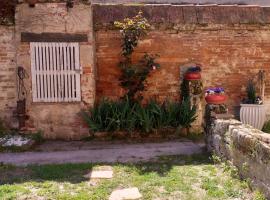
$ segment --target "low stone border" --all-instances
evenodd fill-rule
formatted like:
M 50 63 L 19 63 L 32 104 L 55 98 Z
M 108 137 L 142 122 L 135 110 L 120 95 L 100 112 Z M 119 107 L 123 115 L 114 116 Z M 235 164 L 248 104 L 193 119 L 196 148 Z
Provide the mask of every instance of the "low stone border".
M 244 178 L 251 180 L 251 184 L 255 187 L 260 189 L 265 194 L 268 199 L 270 199 L 270 134 L 267 134 L 250 126 L 245 125 L 238 121 L 233 119 L 213 119 L 210 124 L 207 124 L 205 131 L 206 136 L 207 148 L 210 151 L 215 153 L 219 156 L 226 159 L 231 161 L 232 164 L 238 168 L 240 175 Z
M 145 141 L 151 142 L 152 141 L 162 141 L 180 139 L 184 137 L 188 137 L 188 136 L 183 130 L 179 130 L 171 128 L 170 129 L 168 128 L 169 129 L 160 130 L 154 131 L 156 132 L 144 133 L 134 131 L 131 133 L 123 131 L 107 132 L 98 132 L 92 133 L 92 135 L 85 139 L 92 140 L 101 141 L 120 140 Z M 189 136 L 191 135 L 195 137 L 195 133 L 192 132 Z M 200 134 L 196 133 L 199 138 Z

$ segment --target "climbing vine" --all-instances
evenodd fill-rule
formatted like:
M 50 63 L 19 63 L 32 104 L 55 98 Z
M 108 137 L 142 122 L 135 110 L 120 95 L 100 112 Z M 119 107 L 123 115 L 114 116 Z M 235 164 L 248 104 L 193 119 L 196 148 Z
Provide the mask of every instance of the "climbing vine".
M 145 53 L 138 63 L 133 63 L 131 57 L 134 50 L 136 48 L 141 37 L 146 35 L 149 29 L 150 25 L 145 17 L 144 19 L 141 10 L 137 15 L 132 18 L 125 18 L 122 22 L 118 21 L 114 22 L 115 27 L 119 29 L 121 33 L 122 37 L 122 52 L 123 60 L 119 64 L 121 71 L 120 84 L 126 91 L 125 98 L 127 97 L 133 101 L 139 101 L 143 99 L 141 93 L 145 88 L 145 83 L 147 78 L 151 71 L 159 68 L 161 66 L 154 60 L 159 56 Z

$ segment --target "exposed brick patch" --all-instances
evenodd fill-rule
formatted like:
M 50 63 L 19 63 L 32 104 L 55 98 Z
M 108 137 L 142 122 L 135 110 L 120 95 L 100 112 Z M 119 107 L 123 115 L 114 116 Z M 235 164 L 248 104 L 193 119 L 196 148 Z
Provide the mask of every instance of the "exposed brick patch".
M 175 99 L 179 96 L 180 74 L 180 66 L 190 62 L 200 63 L 202 66 L 202 72 L 203 82 L 205 87 L 216 86 L 223 86 L 229 96 L 228 104 L 230 105 L 231 113 L 234 106 L 238 106 L 245 93 L 245 88 L 247 80 L 254 77 L 261 68 L 266 71 L 267 80 L 270 78 L 269 59 L 270 53 L 269 30 L 244 30 L 240 31 L 236 30 L 232 30 L 229 26 L 227 30 L 206 30 L 180 31 L 176 33 L 172 33 L 169 31 L 153 31 L 139 43 L 138 47 L 134 53 L 134 59 L 138 59 L 146 52 L 161 55 L 157 61 L 161 64 L 161 69 L 153 72 L 147 80 L 146 92 L 144 94 L 145 98 L 156 97 L 162 100 L 169 98 Z M 120 33 L 116 31 L 101 30 L 96 32 L 97 62 L 98 75 L 97 78 L 97 95 L 99 99 L 105 96 L 115 98 L 124 93 L 119 85 L 118 79 L 120 72 L 118 66 L 121 50 L 120 43 L 121 45 Z M 266 81 L 266 103 L 270 102 L 270 84 Z
M 16 127 L 15 119 L 13 115 L 16 108 L 16 101 L 17 95 L 16 97 L 17 92 L 16 85 L 16 68 L 15 59 L 16 53 L 14 37 L 14 27 L 10 26 L 0 26 L 0 92 L 0 119 L 4 120 L 8 126 Z

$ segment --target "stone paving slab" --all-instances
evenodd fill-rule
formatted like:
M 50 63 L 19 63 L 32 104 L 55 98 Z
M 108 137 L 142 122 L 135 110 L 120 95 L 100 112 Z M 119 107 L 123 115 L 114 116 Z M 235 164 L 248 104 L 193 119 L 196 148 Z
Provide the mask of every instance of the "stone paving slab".
M 134 187 L 135 188 L 130 188 L 117 190 L 113 191 L 109 198 L 109 200 L 134 200 L 142 198 L 142 196 L 139 191 L 138 188 Z
M 10 153 L 0 153 L 0 163 L 18 165 L 41 164 L 49 164 L 72 163 L 108 163 L 123 162 L 121 163 L 131 162 L 146 161 L 154 159 L 159 156 L 174 155 L 188 155 L 202 153 L 205 145 L 200 143 L 196 143 L 189 141 L 191 142 L 174 142 L 154 143 L 132 144 L 127 145 L 125 144 L 116 144 L 96 147 L 95 149 L 68 151 L 42 152 L 32 152 Z
M 110 166 L 101 166 L 97 167 L 91 170 L 91 172 L 83 176 L 86 178 L 89 178 L 90 180 L 93 179 L 109 179 L 113 178 L 113 168 Z

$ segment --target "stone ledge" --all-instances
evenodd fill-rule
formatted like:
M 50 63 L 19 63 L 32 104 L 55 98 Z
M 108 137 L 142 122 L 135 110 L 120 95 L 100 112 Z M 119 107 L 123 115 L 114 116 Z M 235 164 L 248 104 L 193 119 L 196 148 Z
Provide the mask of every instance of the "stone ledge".
M 227 24 L 225 25 L 240 24 L 252 25 L 256 24 L 261 25 L 265 25 L 270 23 L 270 7 L 251 6 L 235 5 L 201 5 L 197 6 L 191 5 L 175 5 L 165 4 L 161 5 L 149 4 L 124 5 L 93 4 L 93 14 L 94 22 L 97 29 L 103 26 L 107 26 L 118 20 L 122 20 L 127 17 L 131 17 L 137 14 L 139 10 L 143 11 L 144 15 L 150 22 L 150 23 L 155 25 L 160 23 L 168 25 L 171 24 L 197 24 L 201 25 L 214 24 Z
M 270 198 L 270 187 L 265 187 L 270 185 L 270 176 L 269 178 L 270 170 L 269 166 L 270 160 L 270 134 L 267 134 L 248 125 L 245 125 L 238 121 L 233 119 L 228 119 L 224 120 L 220 119 L 213 119 L 212 123 L 207 125 L 205 134 L 206 136 L 207 146 L 208 150 L 214 152 L 219 156 L 225 159 L 229 160 L 238 168 L 239 172 L 243 177 L 252 179 L 252 185 L 258 188 L 264 192 L 267 198 Z M 244 169 L 246 165 L 248 170 Z

